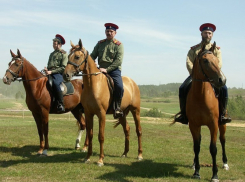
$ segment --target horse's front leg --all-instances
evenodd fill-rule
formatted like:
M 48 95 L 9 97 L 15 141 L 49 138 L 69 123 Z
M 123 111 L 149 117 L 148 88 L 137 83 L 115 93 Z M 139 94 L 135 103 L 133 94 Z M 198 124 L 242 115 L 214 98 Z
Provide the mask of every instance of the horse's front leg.
M 210 130 L 211 136 L 210 149 L 211 157 L 212 155 L 213 166 L 212 170 L 213 172 L 212 179 L 211 177 L 212 182 L 216 182 L 220 181 L 218 179 L 218 174 L 217 176 L 218 171 L 217 164 L 216 164 L 217 148 L 216 146 L 217 136 L 218 127 L 214 127 L 213 131 L 211 128 Z
M 92 154 L 92 147 L 93 131 L 93 115 L 89 114 L 91 113 L 86 113 L 85 111 L 86 130 L 86 131 L 88 139 L 88 150 L 87 155 L 85 161 L 85 163 L 90 163 L 90 157 Z
M 226 139 L 225 140 L 226 125 L 219 125 L 220 136 L 219 138 L 221 143 L 222 149 L 222 153 L 223 167 L 225 170 L 229 170 L 229 167 L 227 161 L 228 161 L 227 159 L 225 147 Z
M 103 165 L 104 153 L 103 145 L 104 143 L 104 138 L 105 124 L 105 120 L 106 116 L 105 112 L 101 112 L 101 115 L 97 117 L 99 117 L 99 131 L 98 138 L 100 145 L 100 157 L 98 163 L 97 161 L 98 166 L 103 166 L 104 164 Z
M 32 112 L 32 114 L 35 120 L 38 132 L 40 143 L 39 149 L 37 153 L 39 155 L 41 155 L 43 153 L 44 147 L 44 142 L 43 131 L 42 124 L 41 115 L 40 115 L 36 113 Z
M 49 148 L 48 133 L 49 129 L 49 125 L 48 121 L 49 117 L 49 111 L 45 109 L 43 109 L 42 112 L 41 118 L 42 122 L 42 126 L 44 137 L 45 142 L 44 149 L 42 153 L 42 155 L 43 155 L 47 156 L 47 152 Z
M 191 122 L 189 125 L 190 130 L 192 134 L 194 146 L 193 149 L 194 147 L 194 152 L 195 156 L 194 160 L 195 164 L 195 171 L 193 175 L 193 179 L 194 178 L 200 179 L 200 175 L 199 173 L 200 167 L 199 160 L 200 146 L 201 136 L 200 131 L 201 133 L 201 127 L 195 127 L 191 125 Z

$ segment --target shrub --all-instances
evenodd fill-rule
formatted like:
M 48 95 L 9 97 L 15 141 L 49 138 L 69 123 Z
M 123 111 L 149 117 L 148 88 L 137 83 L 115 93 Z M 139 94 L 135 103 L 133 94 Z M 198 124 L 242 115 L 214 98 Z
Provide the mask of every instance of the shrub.
M 153 108 L 149 110 L 142 113 L 141 116 L 146 117 L 160 117 L 160 118 L 164 116 L 164 115 L 161 111 L 156 108 Z

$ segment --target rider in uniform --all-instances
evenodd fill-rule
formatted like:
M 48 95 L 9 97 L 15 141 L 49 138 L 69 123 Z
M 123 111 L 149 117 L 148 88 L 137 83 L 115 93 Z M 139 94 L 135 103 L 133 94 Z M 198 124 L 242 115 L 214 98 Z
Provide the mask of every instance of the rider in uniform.
M 51 75 L 53 80 L 53 90 L 56 98 L 58 102 L 57 109 L 58 112 L 64 112 L 65 110 L 64 104 L 62 91 L 61 90 L 60 85 L 63 81 L 63 77 L 62 75 L 64 71 L 68 61 L 68 56 L 64 50 L 60 48 L 65 44 L 65 40 L 61 35 L 57 34 L 53 40 L 53 45 L 54 51 L 50 54 L 47 66 L 47 69 L 46 67 L 44 68 L 46 75 Z
M 120 28 L 115 24 L 111 23 L 107 23 L 104 25 L 106 28 L 105 33 L 106 35 L 106 39 L 100 40 L 95 46 L 93 51 L 90 56 L 91 56 L 94 61 L 98 56 L 98 62 L 100 71 L 104 73 L 106 73 L 110 75 L 114 82 L 114 100 L 116 101 L 115 118 L 118 118 L 123 116 L 123 112 L 120 108 L 123 95 L 124 92 L 122 79 L 121 74 L 121 67 L 123 59 L 124 51 L 123 44 L 119 41 L 114 38 L 117 32 L 116 30 Z
M 211 41 L 213 34 L 213 33 L 216 29 L 216 26 L 210 23 L 205 23 L 200 26 L 200 28 L 202 39 L 201 43 L 198 44 L 194 46 L 192 46 L 187 55 L 186 64 L 188 70 L 190 75 L 191 75 L 193 67 L 193 63 L 201 49 L 203 44 L 206 44 L 205 49 L 208 50 L 212 47 Z M 186 101 L 187 95 L 191 85 L 192 80 L 191 76 L 189 76 L 180 87 L 179 90 L 179 97 L 181 113 L 180 114 L 176 119 L 175 117 L 175 122 L 179 122 L 183 124 L 188 124 L 188 119 L 186 116 Z M 231 118 L 227 116 L 227 112 L 228 92 L 226 85 L 224 85 L 221 89 L 217 90 L 216 88 L 216 94 L 218 91 L 219 97 L 218 95 L 219 105 L 219 114 L 220 112 L 219 120 L 219 124 L 225 124 L 231 122 Z M 221 70 L 222 64 L 222 58 L 220 49 L 221 48 L 216 46 L 214 51 L 214 55 L 218 58 L 219 62 L 219 67 Z

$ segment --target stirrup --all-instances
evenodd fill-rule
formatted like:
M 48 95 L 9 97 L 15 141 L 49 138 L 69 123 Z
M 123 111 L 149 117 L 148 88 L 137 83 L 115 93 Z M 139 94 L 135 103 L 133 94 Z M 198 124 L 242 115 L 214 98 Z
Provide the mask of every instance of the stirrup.
M 65 110 L 64 105 L 60 104 L 58 104 L 57 109 L 58 113 L 65 112 Z
M 219 124 L 222 125 L 227 124 L 225 123 L 230 123 L 232 121 L 230 117 L 221 116 L 221 118 Z
M 179 116 L 175 118 L 175 122 L 180 122 L 178 123 L 186 124 L 187 126 L 188 122 L 188 119 L 186 118 L 187 117 L 182 114 L 179 115 Z
M 114 119 L 119 119 L 117 118 L 123 117 L 123 111 L 119 108 L 118 107 L 115 111 L 114 115 Z

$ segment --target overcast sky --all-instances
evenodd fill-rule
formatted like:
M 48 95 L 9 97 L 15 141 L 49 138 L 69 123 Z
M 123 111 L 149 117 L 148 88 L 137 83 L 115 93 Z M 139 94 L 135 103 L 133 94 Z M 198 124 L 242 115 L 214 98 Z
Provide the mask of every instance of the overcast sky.
M 35 66 L 39 70 L 43 69 L 47 64 L 49 55 L 53 50 L 52 45 L 52 40 L 56 34 L 61 34 L 66 40 L 67 43 L 62 47 L 67 52 L 70 48 L 70 40 L 76 45 L 80 37 L 85 48 L 91 52 L 98 41 L 105 38 L 105 30 L 104 23 L 111 22 L 116 24 L 120 27 L 117 32 L 116 38 L 124 44 L 124 58 L 122 66 L 122 75 L 129 76 L 139 85 L 148 84 L 152 84 L 157 85 L 171 83 L 182 83 L 188 75 L 186 67 L 186 56 L 191 46 L 198 44 L 201 40 L 199 28 L 201 24 L 209 22 L 215 24 L 217 29 L 214 34 L 212 41 L 216 41 L 217 45 L 221 47 L 223 62 L 222 70 L 227 78 L 227 87 L 245 88 L 245 52 L 244 48 L 245 40 L 244 32 L 245 28 L 245 1 L 241 0 L 215 0 L 210 1 L 182 0 L 133 0 L 60 0 L 0 0 L 0 52 L 1 56 L 0 67 L 0 77 L 4 76 L 8 64 L 11 59 L 9 50 L 16 52 L 18 48 L 23 56 Z

